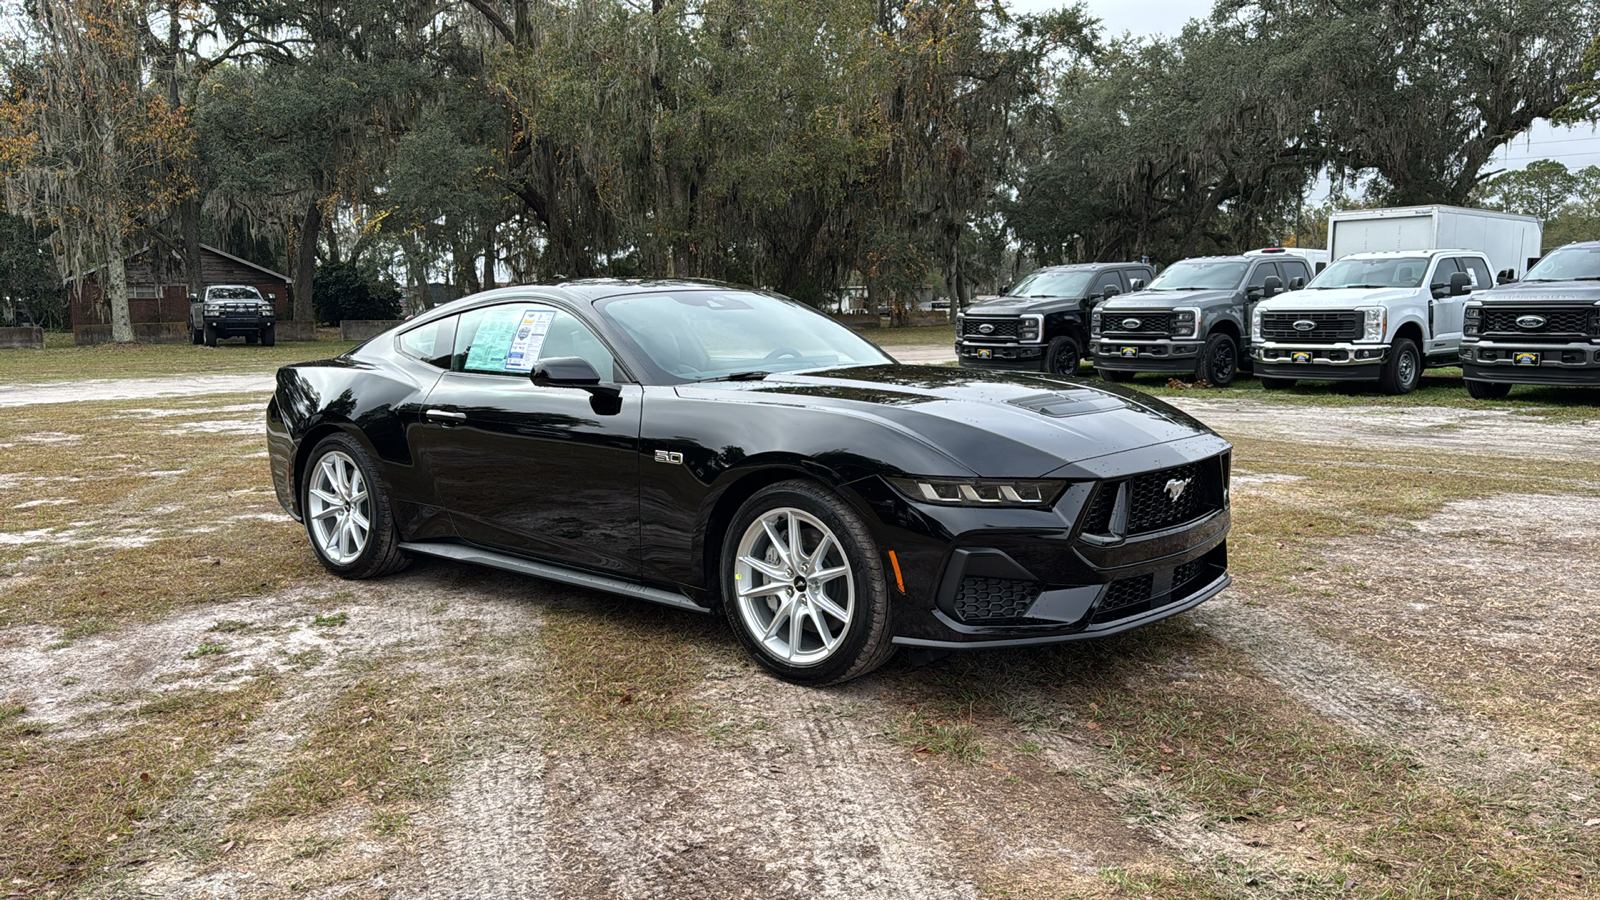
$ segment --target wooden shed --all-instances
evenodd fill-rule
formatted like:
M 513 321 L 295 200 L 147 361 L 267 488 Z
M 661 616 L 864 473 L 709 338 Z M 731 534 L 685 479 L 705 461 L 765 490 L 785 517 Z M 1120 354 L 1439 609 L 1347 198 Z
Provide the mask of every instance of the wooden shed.
M 130 318 L 136 340 L 147 343 L 189 342 L 187 280 L 182 255 L 174 250 L 151 246 L 129 256 L 125 262 L 128 284 Z M 280 322 L 288 324 L 290 281 L 289 277 L 207 245 L 201 245 L 203 284 L 245 284 L 254 286 L 265 296 L 272 296 Z M 71 292 L 70 312 L 76 344 L 97 344 L 111 341 L 110 306 L 103 302 L 99 271 L 87 275 L 81 290 Z

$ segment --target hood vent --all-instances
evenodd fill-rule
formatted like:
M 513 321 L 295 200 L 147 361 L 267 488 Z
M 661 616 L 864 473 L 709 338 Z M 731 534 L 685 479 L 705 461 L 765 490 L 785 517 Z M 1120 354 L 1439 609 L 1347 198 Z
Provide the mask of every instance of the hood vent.
M 1043 393 L 1006 401 L 1012 405 L 1051 417 L 1061 418 L 1123 408 L 1127 408 L 1127 403 L 1118 397 L 1085 390 L 1067 393 L 1059 392 Z

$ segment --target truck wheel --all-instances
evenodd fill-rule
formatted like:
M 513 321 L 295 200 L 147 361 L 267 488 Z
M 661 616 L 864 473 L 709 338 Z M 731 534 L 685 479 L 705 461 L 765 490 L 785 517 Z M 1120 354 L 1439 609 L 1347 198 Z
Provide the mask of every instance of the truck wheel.
M 1472 398 L 1482 400 L 1505 398 L 1510 392 L 1512 385 L 1508 384 L 1469 380 L 1466 383 L 1467 391 Z
M 1126 383 L 1133 380 L 1135 373 L 1131 372 L 1102 369 L 1096 367 L 1096 371 L 1106 380 L 1116 383 Z
M 1379 385 L 1383 393 L 1391 395 L 1403 395 L 1414 391 L 1419 383 L 1422 366 L 1420 353 L 1415 342 L 1407 338 L 1400 338 L 1393 344 L 1389 359 L 1382 368 L 1379 379 Z
M 1262 376 L 1259 379 L 1261 386 L 1266 390 L 1284 390 L 1292 387 L 1297 383 L 1297 379 Z
M 203 334 L 200 329 L 191 327 L 190 329 L 191 335 L 191 343 L 194 345 L 200 345 L 203 340 Z
M 1047 363 L 1046 371 L 1051 374 L 1073 377 L 1077 377 L 1081 360 L 1081 352 L 1078 344 L 1071 336 L 1062 336 L 1051 340 L 1045 355 Z
M 1195 375 L 1197 381 L 1205 381 L 1216 387 L 1227 387 L 1237 378 L 1239 360 L 1237 342 L 1227 333 L 1215 333 L 1207 338 L 1196 366 Z
M 261 342 L 264 347 L 270 347 L 275 346 L 275 326 L 269 325 L 262 330 L 261 335 Z
M 208 324 L 204 326 L 203 337 L 203 341 L 206 346 L 211 347 L 216 347 L 218 339 L 215 326 Z

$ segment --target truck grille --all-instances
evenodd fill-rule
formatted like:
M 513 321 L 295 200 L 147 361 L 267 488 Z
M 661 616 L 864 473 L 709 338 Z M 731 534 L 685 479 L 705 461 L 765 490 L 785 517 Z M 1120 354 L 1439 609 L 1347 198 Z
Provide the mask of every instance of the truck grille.
M 1109 536 L 1118 533 L 1112 530 L 1118 501 L 1127 504 L 1124 535 L 1135 535 L 1159 530 L 1193 520 L 1220 507 L 1221 468 L 1218 460 L 1213 459 L 1134 476 L 1126 480 L 1105 482 L 1100 485 L 1086 512 L 1084 531 L 1090 534 Z
M 990 318 L 976 319 L 969 317 L 962 320 L 961 336 L 982 340 L 1016 340 L 1019 335 L 1020 321 L 1014 318 Z M 984 326 L 990 328 L 988 332 L 983 331 Z
M 1264 312 L 1262 316 L 1262 336 L 1264 340 L 1297 343 L 1330 343 L 1355 341 L 1362 335 L 1364 314 L 1353 311 L 1332 312 Z M 1295 322 L 1310 321 L 1315 326 L 1307 330 L 1296 329 Z
M 1101 312 L 1101 323 L 1102 333 L 1108 335 L 1120 335 L 1130 337 L 1142 337 L 1159 338 L 1169 336 L 1171 327 L 1171 312 L 1136 312 L 1120 313 L 1107 310 Z
M 1595 336 L 1595 322 L 1593 307 L 1573 308 L 1483 308 L 1482 313 L 1482 334 L 1490 334 L 1552 339 L 1575 336 Z M 1531 316 L 1543 319 L 1543 323 L 1529 329 L 1518 325 L 1517 319 Z
M 968 576 L 963 579 L 954 601 L 956 615 L 963 622 L 989 622 L 1024 618 L 1027 612 L 1042 590 L 1042 584 L 1013 579 Z

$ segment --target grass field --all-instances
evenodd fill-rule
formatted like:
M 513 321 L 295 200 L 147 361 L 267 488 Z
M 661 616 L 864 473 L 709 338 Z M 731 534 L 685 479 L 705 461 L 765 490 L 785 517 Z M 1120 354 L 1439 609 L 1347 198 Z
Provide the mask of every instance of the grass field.
M 157 377 L 190 373 L 217 374 L 243 374 L 273 370 L 287 363 L 337 356 L 353 347 L 355 343 L 324 339 L 310 342 L 281 342 L 270 348 L 229 340 L 214 348 L 187 344 L 165 344 L 105 345 L 80 347 L 52 340 L 44 350 L 0 350 L 0 384 L 99 378 Z

